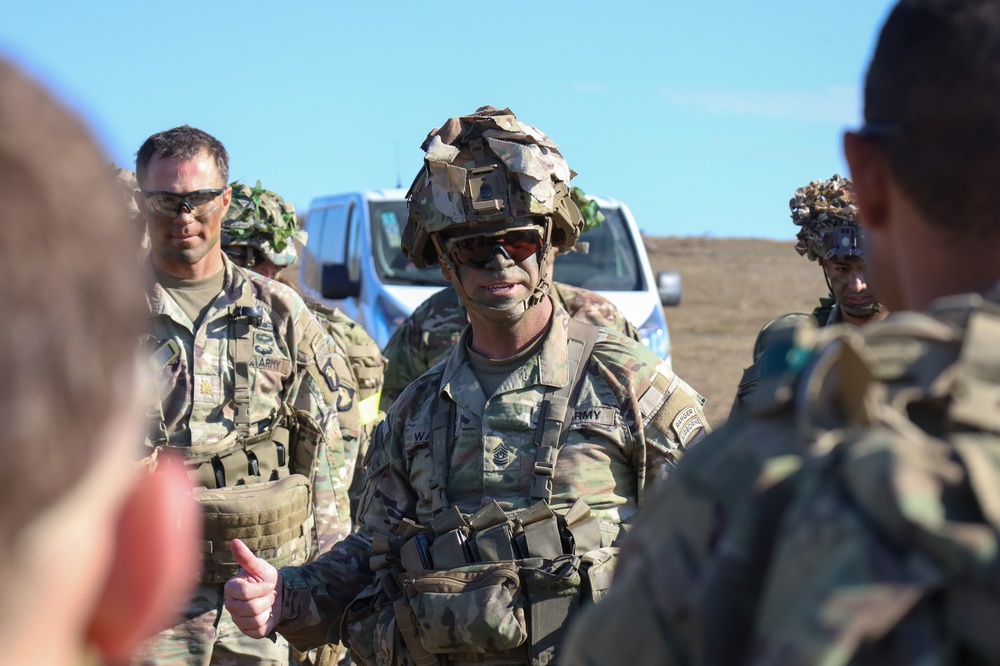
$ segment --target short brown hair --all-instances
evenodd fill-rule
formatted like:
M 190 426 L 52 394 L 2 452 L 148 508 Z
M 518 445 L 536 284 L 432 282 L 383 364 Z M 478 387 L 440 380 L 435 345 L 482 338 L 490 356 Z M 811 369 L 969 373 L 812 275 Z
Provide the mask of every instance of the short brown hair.
M 0 553 L 4 552 L 23 528 L 83 478 L 103 444 L 99 437 L 113 414 L 123 376 L 134 368 L 138 338 L 143 326 L 142 285 L 133 232 L 107 160 L 79 120 L 9 64 L 0 60 L 0 226 L 0 347 L 5 357 L 0 392 Z
M 218 139 L 204 131 L 187 125 L 182 125 L 150 136 L 142 145 L 137 153 L 136 162 L 136 174 L 138 182 L 141 187 L 147 173 L 149 165 L 153 158 L 177 158 L 183 160 L 191 160 L 204 150 L 211 156 L 215 163 L 223 185 L 228 184 L 229 158 L 226 149 Z

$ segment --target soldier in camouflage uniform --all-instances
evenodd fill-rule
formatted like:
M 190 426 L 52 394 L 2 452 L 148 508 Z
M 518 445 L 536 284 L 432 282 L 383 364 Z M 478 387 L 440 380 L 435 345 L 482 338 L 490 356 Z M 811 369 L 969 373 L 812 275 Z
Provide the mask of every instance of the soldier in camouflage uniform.
M 338 509 L 338 514 L 354 516 L 364 480 L 361 464 L 380 416 L 378 405 L 381 389 L 384 360 L 377 345 L 363 328 L 340 311 L 310 303 L 309 307 L 331 337 L 334 350 L 334 366 L 339 380 L 337 408 L 343 446 L 343 458 L 330 459 L 331 470 L 350 486 L 350 506 L 345 501 Z M 293 205 L 272 191 L 264 189 L 259 180 L 254 187 L 233 180 L 230 186 L 233 192 L 231 205 L 222 223 L 221 243 L 223 250 L 236 265 L 253 270 L 292 287 L 280 272 L 298 260 L 296 244 L 307 243 L 307 233 L 300 229 Z M 339 645 L 327 645 L 306 655 L 295 655 L 298 662 L 322 665 L 337 663 L 341 649 Z M 320 543 L 320 552 L 325 552 L 332 543 Z M 347 499 L 339 494 L 338 501 Z
M 859 328 L 802 326 L 789 338 L 784 369 L 762 379 L 755 399 L 684 459 L 641 517 L 625 546 L 611 594 L 574 626 L 563 664 L 994 664 L 1000 662 L 1000 582 L 1000 403 L 1000 225 L 996 212 L 996 185 L 1000 172 L 1000 8 L 998 0 L 899 0 L 883 27 L 865 82 L 865 126 L 844 136 L 844 149 L 858 196 L 872 281 L 892 314 L 883 321 Z
M 385 412 L 411 382 L 450 354 L 468 323 L 468 316 L 454 289 L 444 288 L 428 298 L 406 318 L 387 343 L 384 354 L 388 362 L 380 407 Z M 550 296 L 573 318 L 596 325 L 612 328 L 637 341 L 641 341 L 638 331 L 610 301 L 591 291 L 553 281 Z
M 838 174 L 826 181 L 814 181 L 805 187 L 798 189 L 789 204 L 793 221 L 800 229 L 795 251 L 822 266 L 830 294 L 829 298 L 823 298 L 811 314 L 789 313 L 770 320 L 759 332 L 753 348 L 753 364 L 745 369 L 737 390 L 734 408 L 746 403 L 753 392 L 766 365 L 782 361 L 768 354 L 785 335 L 781 330 L 810 318 L 820 327 L 843 323 L 861 325 L 883 319 L 888 313 L 872 293 L 867 283 L 862 227 L 857 223 L 857 208 L 852 182 Z
M 309 307 L 331 337 L 335 351 L 334 364 L 339 381 L 337 406 L 345 459 L 331 468 L 339 470 L 350 487 L 351 506 L 341 507 L 340 512 L 353 516 L 363 483 L 361 463 L 380 415 L 378 406 L 385 362 L 376 344 L 363 328 L 340 311 L 309 302 Z M 264 189 L 259 181 L 254 187 L 235 181 L 229 184 L 233 192 L 231 205 L 223 221 L 221 243 L 224 251 L 235 264 L 248 268 L 292 287 L 281 272 L 296 262 L 298 257 L 296 243 L 304 245 L 307 241 L 307 233 L 300 229 L 293 205 L 272 191 Z
M 226 584 L 227 608 L 248 635 L 265 636 L 275 629 L 300 647 L 346 638 L 354 660 L 364 664 L 544 664 L 553 659 L 562 630 L 582 599 L 599 599 L 615 563 L 619 538 L 642 504 L 646 485 L 665 477 L 685 449 L 700 439 L 706 430 L 701 398 L 645 347 L 615 331 L 578 322 L 548 296 L 554 250 L 574 245 L 583 223 L 568 193 L 569 169 L 553 143 L 540 131 L 517 120 L 510 111 L 485 107 L 473 115 L 450 119 L 424 141 L 425 163 L 409 191 L 409 219 L 403 235 L 404 253 L 419 266 L 438 264 L 469 312 L 470 324 L 449 358 L 412 383 L 395 403 L 377 431 L 366 464 L 367 481 L 359 512 L 361 529 L 309 566 L 277 569 L 234 543 L 233 550 L 246 569 Z
M 331 472 L 330 461 L 344 457 L 336 407 L 338 379 L 334 364 L 336 354 L 318 321 L 292 289 L 232 264 L 220 247 L 222 221 L 231 202 L 231 189 L 226 186 L 228 155 L 216 138 L 186 125 L 149 137 L 137 154 L 137 174 L 141 190 L 136 200 L 147 222 L 151 240 L 150 267 L 153 279 L 147 295 L 152 320 L 147 343 L 159 398 L 149 438 L 153 465 L 162 449 L 183 453 L 205 514 L 205 559 L 198 589 L 183 613 L 182 621 L 145 644 L 135 663 L 288 664 L 290 652 L 287 642 L 252 642 L 237 630 L 223 606 L 223 582 L 237 570 L 226 549 L 230 538 L 241 535 L 277 562 L 304 563 L 321 547 L 334 543 L 350 531 L 349 517 L 337 511 L 346 504 L 346 483 Z

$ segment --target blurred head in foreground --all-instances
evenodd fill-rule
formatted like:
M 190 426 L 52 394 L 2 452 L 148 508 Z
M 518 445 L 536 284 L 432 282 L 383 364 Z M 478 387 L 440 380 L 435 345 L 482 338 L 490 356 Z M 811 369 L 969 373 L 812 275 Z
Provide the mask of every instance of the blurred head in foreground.
M 167 464 L 154 474 L 140 473 L 136 465 L 144 426 L 143 382 L 135 358 L 143 325 L 142 280 L 135 258 L 135 234 L 107 161 L 79 120 L 7 62 L 0 63 L 0 223 L 5 231 L 0 238 L 0 345 L 8 352 L 0 389 L 0 602 L 0 663 L 39 663 L 75 663 L 87 655 L 120 662 L 139 639 L 156 630 L 187 591 L 197 563 L 195 513 L 183 471 Z

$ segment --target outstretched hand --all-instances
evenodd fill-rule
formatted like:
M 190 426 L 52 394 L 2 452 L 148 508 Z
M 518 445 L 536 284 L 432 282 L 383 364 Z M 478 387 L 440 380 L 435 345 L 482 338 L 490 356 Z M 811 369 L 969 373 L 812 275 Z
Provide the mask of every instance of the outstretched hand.
M 263 638 L 270 634 L 281 619 L 281 577 L 276 568 L 263 559 L 256 557 L 246 545 L 238 539 L 234 539 L 230 545 L 231 552 L 242 569 L 225 583 L 225 604 L 238 628 L 251 638 Z

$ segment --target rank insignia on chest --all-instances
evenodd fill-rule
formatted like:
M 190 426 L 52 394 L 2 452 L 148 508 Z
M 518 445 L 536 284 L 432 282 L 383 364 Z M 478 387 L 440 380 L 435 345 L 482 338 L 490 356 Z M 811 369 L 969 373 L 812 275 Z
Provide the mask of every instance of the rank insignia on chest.
M 508 464 L 510 460 L 510 452 L 505 443 L 501 442 L 495 451 L 493 457 L 493 463 L 498 466 L 504 466 Z
M 200 392 L 201 396 L 206 397 L 210 397 L 213 393 L 213 387 L 210 381 L 202 381 L 200 388 Z

